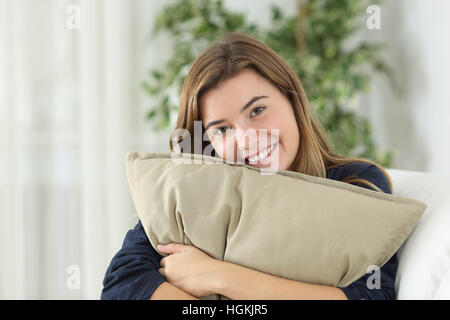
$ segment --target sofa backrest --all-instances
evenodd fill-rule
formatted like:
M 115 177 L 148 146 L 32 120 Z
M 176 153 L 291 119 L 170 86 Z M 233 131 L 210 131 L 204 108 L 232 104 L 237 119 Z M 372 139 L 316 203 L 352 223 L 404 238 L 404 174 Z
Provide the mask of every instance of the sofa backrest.
M 450 299 L 450 173 L 428 173 L 395 169 L 386 169 L 393 181 L 393 194 L 399 196 L 418 200 L 424 202 L 428 206 L 425 212 L 416 228 L 398 252 L 399 264 L 396 280 L 396 289 L 397 299 Z

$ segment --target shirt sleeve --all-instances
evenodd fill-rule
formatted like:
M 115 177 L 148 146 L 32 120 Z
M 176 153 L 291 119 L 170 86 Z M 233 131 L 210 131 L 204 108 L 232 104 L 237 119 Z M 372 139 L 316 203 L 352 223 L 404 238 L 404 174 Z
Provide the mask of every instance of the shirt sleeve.
M 344 288 L 341 288 L 349 300 L 395 300 L 395 281 L 398 264 L 397 252 L 378 270 L 379 274 L 379 286 L 376 286 L 373 279 L 374 272 L 366 274 L 361 278 Z M 386 193 L 392 193 L 386 178 L 380 169 L 374 165 L 370 165 L 358 175 L 361 178 L 373 183 L 374 184 Z M 362 183 L 354 183 L 354 185 L 373 190 L 372 188 Z
M 156 289 L 167 279 L 159 273 L 160 261 L 162 257 L 152 246 L 147 237 L 140 221 L 135 227 L 127 232 L 122 247 L 112 259 L 103 281 L 103 289 L 101 295 L 101 300 L 148 300 Z

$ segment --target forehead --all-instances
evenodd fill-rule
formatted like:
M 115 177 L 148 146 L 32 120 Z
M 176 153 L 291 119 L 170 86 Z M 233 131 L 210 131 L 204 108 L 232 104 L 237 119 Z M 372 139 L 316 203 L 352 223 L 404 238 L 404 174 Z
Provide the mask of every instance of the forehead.
M 219 115 L 224 117 L 231 112 L 239 112 L 242 107 L 252 98 L 255 96 L 264 95 L 271 97 L 277 89 L 268 81 L 253 70 L 244 70 L 223 82 L 217 87 L 209 90 L 201 96 L 199 101 L 200 109 L 200 113 L 202 120 L 215 120 Z

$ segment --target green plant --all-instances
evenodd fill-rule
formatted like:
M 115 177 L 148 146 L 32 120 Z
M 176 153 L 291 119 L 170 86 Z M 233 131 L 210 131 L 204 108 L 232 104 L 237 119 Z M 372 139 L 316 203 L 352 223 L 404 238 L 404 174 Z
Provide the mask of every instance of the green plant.
M 390 166 L 393 155 L 391 151 L 385 152 L 378 151 L 373 140 L 370 123 L 351 108 L 355 104 L 360 93 L 368 91 L 372 72 L 376 71 L 384 74 L 393 81 L 392 71 L 384 62 L 381 57 L 382 44 L 376 44 L 363 41 L 353 48 L 345 48 L 345 41 L 364 26 L 363 16 L 368 6 L 379 1 L 353 0 L 307 0 L 299 2 L 299 13 L 293 16 L 287 16 L 276 6 L 272 6 L 272 17 L 270 27 L 263 30 L 260 26 L 249 22 L 244 14 L 233 12 L 225 8 L 221 0 L 179 0 L 166 8 L 158 15 L 153 32 L 155 34 L 164 30 L 170 33 L 176 49 L 163 70 L 151 70 L 149 79 L 143 82 L 143 87 L 148 93 L 156 98 L 157 105 L 148 112 L 147 117 L 153 121 L 155 130 L 165 129 L 174 124 L 178 107 L 178 100 L 184 80 L 191 64 L 201 50 L 227 33 L 233 31 L 244 32 L 264 42 L 277 52 L 293 69 L 301 80 L 310 102 L 312 110 L 327 130 L 334 146 L 341 155 L 368 158 L 386 167 Z

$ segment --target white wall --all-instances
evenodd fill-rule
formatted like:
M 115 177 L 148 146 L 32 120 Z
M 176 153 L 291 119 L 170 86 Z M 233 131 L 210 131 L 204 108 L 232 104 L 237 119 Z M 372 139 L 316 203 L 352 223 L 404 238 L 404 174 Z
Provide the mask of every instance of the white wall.
M 393 68 L 402 92 L 402 96 L 396 96 L 392 91 L 388 82 L 384 77 L 376 75 L 373 80 L 371 92 L 361 97 L 358 109 L 361 114 L 368 117 L 373 127 L 374 137 L 381 150 L 394 150 L 395 158 L 391 168 L 435 172 L 450 171 L 447 161 L 450 157 L 450 84 L 448 77 L 450 70 L 450 20 L 448 16 L 450 9 L 450 0 L 384 0 L 381 10 L 381 30 L 364 29 L 362 33 L 355 36 L 349 43 L 360 39 L 386 43 L 387 47 L 384 53 L 386 60 Z M 254 1 L 226 0 L 225 4 L 230 8 L 246 12 L 251 20 L 266 25 L 270 19 L 270 4 L 276 2 L 286 13 L 295 14 L 297 9 L 297 0 L 278 1 L 260 0 L 256 6 Z
M 267 0 L 252 1 L 232 0 L 223 0 L 226 7 L 239 12 L 244 12 L 248 17 L 251 22 L 257 23 L 263 27 L 267 26 L 271 20 L 271 12 L 270 7 L 274 4 L 281 8 L 286 15 L 293 15 L 297 13 L 298 1 L 296 0 L 285 0 L 281 1 Z
M 0 298 L 98 298 L 104 273 L 110 259 L 120 246 L 126 231 L 135 221 L 129 216 L 134 208 L 127 188 L 123 160 L 124 151 L 168 151 L 168 131 L 155 134 L 144 116 L 151 105 L 151 99 L 138 87 L 150 68 L 163 64 L 171 47 L 167 37 L 149 38 L 155 15 L 168 1 L 161 0 L 108 1 L 30 0 L 0 0 L 0 258 L 2 262 L 0 269 Z M 399 150 L 394 168 L 429 171 L 449 171 L 446 166 L 450 133 L 449 86 L 446 75 L 450 68 L 449 21 L 445 19 L 450 7 L 449 1 L 401 0 L 386 0 L 387 5 L 382 8 L 382 30 L 365 32 L 365 36 L 373 41 L 382 40 L 389 44 L 386 57 L 394 67 L 403 89 L 403 96 L 399 99 L 392 94 L 386 81 L 376 76 L 373 91 L 361 99 L 361 112 L 372 119 L 376 139 L 381 147 Z M 268 24 L 271 0 L 257 1 L 226 0 L 225 6 L 247 12 L 252 21 Z M 82 15 L 92 28 L 71 31 L 66 28 L 66 7 L 73 2 L 81 5 Z M 82 274 L 81 291 L 68 291 L 66 268 L 70 265 L 80 265 Z M 284 10 L 295 15 L 297 0 L 279 2 Z
M 394 168 L 432 172 L 449 172 L 448 160 L 450 156 L 450 84 L 448 76 L 450 72 L 450 20 L 448 16 L 450 9 L 450 1 L 442 0 L 387 0 L 381 8 L 381 30 L 365 30 L 365 38 L 375 41 L 384 41 L 388 46 L 385 55 L 386 59 L 394 69 L 398 81 L 401 86 L 402 96 L 397 96 L 390 90 L 388 82 L 379 76 L 375 77 L 373 91 L 361 100 L 361 111 L 371 119 L 375 133 L 375 137 L 381 148 L 397 150 L 396 158 L 392 167 Z
M 112 256 L 119 250 L 126 232 L 137 220 L 127 183 L 124 158 L 126 151 L 168 150 L 167 134 L 154 134 L 144 115 L 150 105 L 150 99 L 139 86 L 149 68 L 160 63 L 167 43 L 148 38 L 154 16 L 165 1 L 90 0 L 0 0 L 0 262 L 0 299 L 70 299 L 75 298 L 98 299 L 106 269 Z M 67 28 L 67 8 L 73 4 L 79 5 L 82 21 L 79 29 Z M 80 288 L 70 288 L 67 284 L 69 266 L 78 266 L 81 272 Z

